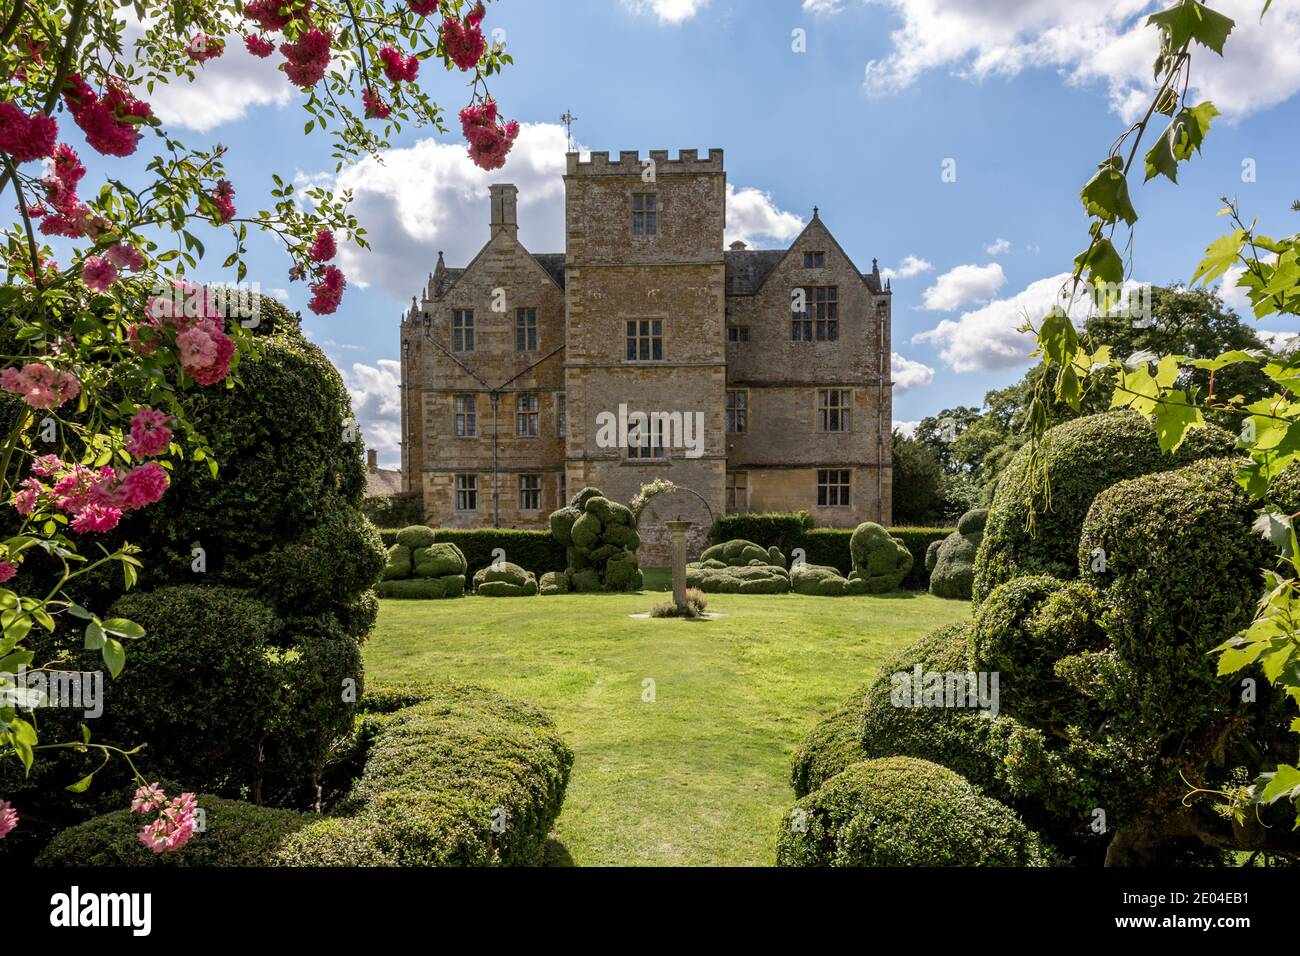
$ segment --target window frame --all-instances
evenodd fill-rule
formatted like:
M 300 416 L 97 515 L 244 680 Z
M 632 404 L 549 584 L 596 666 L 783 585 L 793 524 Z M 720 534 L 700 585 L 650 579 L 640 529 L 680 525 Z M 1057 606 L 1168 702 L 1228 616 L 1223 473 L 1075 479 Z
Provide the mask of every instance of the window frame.
M 819 468 L 816 475 L 817 483 L 817 508 L 852 508 L 852 469 L 834 468 Z M 832 503 L 831 498 L 837 499 Z
M 453 394 L 453 432 L 456 438 L 474 439 L 478 437 L 477 428 L 477 395 L 470 393 Z
M 659 209 L 658 201 L 658 193 L 653 191 L 632 192 L 631 202 L 632 218 L 631 228 L 633 238 L 656 238 L 658 234 L 657 229 Z
M 539 437 L 540 402 L 538 394 L 534 392 L 522 392 L 517 394 L 516 403 L 516 437 L 523 438 L 535 438 Z
M 750 503 L 749 470 L 727 472 L 725 478 L 724 501 L 725 513 L 730 514 L 746 514 L 750 512 Z M 743 492 L 743 509 L 739 504 L 739 496 Z
M 542 511 L 542 498 L 543 484 L 541 474 L 520 474 L 518 477 L 519 511 L 538 512 Z M 527 486 L 530 482 L 535 482 L 535 486 Z
M 536 308 L 516 308 L 515 343 L 516 353 L 520 354 L 538 351 L 540 340 Z
M 845 434 L 852 431 L 853 392 L 852 388 L 832 387 L 816 389 L 816 405 L 818 420 L 818 432 L 826 434 Z M 835 428 L 829 426 L 833 415 L 840 426 Z M 832 401 L 833 396 L 837 401 Z
M 668 457 L 667 448 L 664 442 L 665 420 L 661 418 L 657 421 L 658 427 L 658 435 L 652 435 L 649 443 L 642 445 L 639 439 L 641 426 L 639 418 L 636 422 L 629 421 L 628 425 L 627 444 L 625 450 L 626 459 L 632 461 L 666 461 Z M 647 427 L 653 426 L 654 420 L 647 421 Z
M 624 361 L 628 363 L 652 363 L 664 361 L 663 334 L 664 319 L 660 318 L 626 319 L 625 354 Z M 649 352 L 649 357 L 642 357 L 642 352 Z
M 748 389 L 727 389 L 725 400 L 726 424 L 727 434 L 748 434 Z
M 475 315 L 473 309 L 452 309 L 452 351 L 456 353 L 471 353 L 475 351 Z
M 454 510 L 459 513 L 476 513 L 478 509 L 478 474 L 456 474 L 454 484 Z M 462 502 L 466 502 L 466 506 L 462 506 Z
M 803 254 L 803 269 L 825 269 L 825 253 L 823 249 L 818 251 L 805 251 Z

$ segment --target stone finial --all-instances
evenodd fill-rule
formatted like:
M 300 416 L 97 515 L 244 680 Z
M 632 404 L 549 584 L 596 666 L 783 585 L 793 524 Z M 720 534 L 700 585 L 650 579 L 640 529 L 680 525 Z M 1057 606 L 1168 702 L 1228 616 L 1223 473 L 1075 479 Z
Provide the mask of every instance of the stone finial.
M 819 220 L 819 207 L 815 205 L 813 209 L 813 220 Z

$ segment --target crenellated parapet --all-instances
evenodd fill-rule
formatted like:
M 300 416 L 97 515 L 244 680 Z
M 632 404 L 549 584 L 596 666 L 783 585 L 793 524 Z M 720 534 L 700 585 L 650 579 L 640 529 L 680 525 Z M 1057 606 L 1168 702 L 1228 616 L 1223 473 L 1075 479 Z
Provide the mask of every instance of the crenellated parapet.
M 644 158 L 638 150 L 623 150 L 613 159 L 608 151 L 592 151 L 587 161 L 581 161 L 579 153 L 573 152 L 566 154 L 566 175 L 641 175 L 647 161 L 653 162 L 656 175 L 719 173 L 724 171 L 724 151 L 719 148 L 709 149 L 707 158 L 701 158 L 697 149 L 680 149 L 677 159 L 670 159 L 669 150 L 650 150 Z

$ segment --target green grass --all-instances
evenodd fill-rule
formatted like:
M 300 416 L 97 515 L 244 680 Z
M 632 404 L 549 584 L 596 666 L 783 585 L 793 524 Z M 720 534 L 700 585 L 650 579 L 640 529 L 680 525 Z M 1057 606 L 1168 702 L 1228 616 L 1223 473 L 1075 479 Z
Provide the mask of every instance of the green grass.
M 788 783 L 790 756 L 804 732 L 875 671 L 889 654 L 937 627 L 968 617 L 968 604 L 919 594 L 830 599 L 802 596 L 710 595 L 709 610 L 727 615 L 713 621 L 629 618 L 648 611 L 662 593 L 503 599 L 472 597 L 448 601 L 382 601 L 377 629 L 365 647 L 366 678 L 375 682 L 417 681 L 424 677 L 447 677 L 482 684 L 543 706 L 554 719 L 576 756 L 566 802 L 554 836 L 577 865 L 767 865 L 773 862 L 779 817 L 794 799 Z M 661 570 L 647 575 L 647 588 L 666 589 L 669 575 Z M 643 702 L 643 681 L 654 681 L 654 702 Z

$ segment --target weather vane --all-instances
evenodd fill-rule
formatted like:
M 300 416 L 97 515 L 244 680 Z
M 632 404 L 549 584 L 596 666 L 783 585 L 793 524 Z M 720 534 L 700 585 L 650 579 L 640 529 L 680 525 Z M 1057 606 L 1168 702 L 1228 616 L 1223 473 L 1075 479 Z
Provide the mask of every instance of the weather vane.
M 572 135 L 572 124 L 578 119 L 568 110 L 559 118 L 566 129 L 567 140 L 568 144 L 567 148 L 569 152 L 575 151 L 575 144 Z

